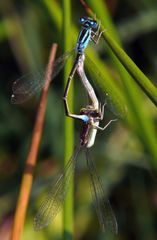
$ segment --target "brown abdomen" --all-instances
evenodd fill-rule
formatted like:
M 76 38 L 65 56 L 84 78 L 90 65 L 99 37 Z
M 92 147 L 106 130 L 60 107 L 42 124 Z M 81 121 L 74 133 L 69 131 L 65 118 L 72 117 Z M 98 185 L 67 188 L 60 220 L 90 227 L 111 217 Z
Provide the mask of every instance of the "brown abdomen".
M 80 142 L 82 146 L 85 146 L 87 144 L 88 140 L 88 135 L 90 127 L 89 124 L 83 124 L 81 129 L 80 136 Z

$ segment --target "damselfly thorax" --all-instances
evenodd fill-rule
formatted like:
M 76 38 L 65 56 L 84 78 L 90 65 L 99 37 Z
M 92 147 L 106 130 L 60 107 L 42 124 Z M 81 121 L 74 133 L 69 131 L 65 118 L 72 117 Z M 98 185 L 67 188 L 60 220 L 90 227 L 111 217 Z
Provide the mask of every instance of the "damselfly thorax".
M 94 146 L 93 145 L 95 141 L 97 130 L 98 125 L 99 127 L 99 122 L 101 118 L 101 111 L 97 109 L 93 109 L 95 108 L 91 105 L 89 105 L 85 108 L 82 108 L 80 112 L 80 113 L 82 116 L 86 116 L 88 118 L 86 118 L 87 120 L 83 122 L 80 133 L 80 142 L 81 146 L 84 146 L 88 148 L 92 146 Z

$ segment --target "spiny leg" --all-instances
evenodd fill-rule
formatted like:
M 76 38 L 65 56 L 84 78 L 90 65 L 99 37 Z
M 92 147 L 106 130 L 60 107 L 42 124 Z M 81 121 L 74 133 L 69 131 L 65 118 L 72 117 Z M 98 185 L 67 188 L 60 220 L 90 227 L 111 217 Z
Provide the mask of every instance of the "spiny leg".
M 102 109 L 101 106 L 101 102 L 100 105 L 100 113 L 101 117 L 100 115 L 100 120 L 103 120 L 104 116 L 104 109 L 107 104 L 106 102 L 102 105 Z
M 70 86 L 71 81 L 75 73 L 78 66 L 78 62 L 79 56 L 77 56 L 77 57 L 74 64 L 69 76 L 68 79 L 64 93 L 63 98 L 65 110 L 66 115 L 70 117 L 73 117 L 69 110 L 69 108 L 67 98 Z
M 98 27 L 96 31 L 94 32 L 93 30 L 93 37 L 96 36 L 100 35 L 99 34 L 100 29 L 101 21 L 99 21 Z
M 101 103 L 99 103 L 99 115 L 101 115 L 95 118 L 97 120 L 103 120 L 104 116 L 104 109 L 107 104 L 106 101 L 102 106 L 101 108 Z
M 83 122 L 86 116 L 84 115 L 79 115 L 70 113 L 68 102 L 67 98 L 70 86 L 71 81 L 78 67 L 79 62 L 81 55 L 78 55 L 76 59 L 73 67 L 68 78 L 68 80 L 65 90 L 63 98 L 65 110 L 66 116 L 76 119 L 83 120 Z
M 91 37 L 92 41 L 96 44 L 98 43 L 101 36 L 103 32 L 108 31 L 106 29 L 101 31 L 100 33 L 100 29 L 101 21 L 99 21 L 98 27 L 96 32 L 92 31 L 93 35 Z M 96 37 L 98 38 L 95 38 Z
M 92 41 L 96 44 L 98 43 L 101 36 L 103 32 L 107 31 L 106 30 L 102 30 L 99 34 L 95 34 L 91 37 Z M 97 39 L 96 39 L 93 37 L 97 37 Z
M 119 119 L 114 119 L 110 120 L 104 127 L 97 126 L 93 126 L 93 128 L 104 131 L 111 123 L 118 120 Z

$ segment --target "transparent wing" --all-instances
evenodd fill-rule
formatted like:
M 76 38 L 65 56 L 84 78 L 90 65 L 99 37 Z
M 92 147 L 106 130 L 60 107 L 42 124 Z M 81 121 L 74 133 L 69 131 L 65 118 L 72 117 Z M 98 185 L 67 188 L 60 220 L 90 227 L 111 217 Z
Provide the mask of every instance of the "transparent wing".
M 90 176 L 91 190 L 91 191 L 94 201 L 97 214 L 101 227 L 103 231 L 110 232 L 116 234 L 118 233 L 118 227 L 117 223 L 116 218 L 113 211 L 109 201 L 108 198 L 106 201 L 104 198 L 105 194 L 103 189 L 101 180 L 97 174 L 96 169 L 93 162 L 92 158 L 89 157 L 89 149 L 86 149 L 86 158 Z
M 106 101 L 109 108 L 117 117 L 122 118 L 122 119 L 126 117 L 127 112 L 127 108 L 119 97 L 112 91 L 113 96 L 114 94 L 114 98 L 107 92 L 109 92 L 108 85 L 104 83 L 106 83 L 106 76 L 101 72 L 99 70 L 95 62 L 86 54 L 86 59 L 85 61 L 87 69 L 91 77 L 92 82 L 95 87 L 95 89 L 97 89 L 100 94 L 101 91 L 101 96 L 103 96 L 103 100 L 104 102 Z
M 72 157 L 71 157 L 66 166 L 63 172 L 58 178 L 56 182 L 53 186 L 50 186 L 50 188 L 46 197 L 41 204 L 41 205 L 34 219 L 34 229 L 37 231 L 43 228 L 49 224 L 56 216 L 61 209 L 61 208 L 63 204 L 68 190 L 69 184 L 74 174 L 74 172 L 76 164 L 76 159 L 80 150 L 80 144 L 75 150 Z
M 42 89 L 45 83 L 44 79 L 45 75 L 45 71 L 44 69 L 42 70 L 36 70 L 31 73 L 24 75 L 18 79 L 13 83 L 12 90 L 11 102 L 14 104 L 19 104 L 24 102 L 34 95 Z M 74 53 L 74 49 L 71 51 L 67 52 L 57 59 L 54 63 L 54 69 L 53 71 L 51 80 L 58 75 L 58 74 L 64 66 L 68 58 Z
M 24 75 L 18 79 L 14 82 L 12 88 L 11 103 L 16 104 L 20 104 L 26 101 L 41 90 L 43 88 L 44 84 L 44 70 L 40 70 L 40 72 L 37 70 L 33 72 L 25 75 Z

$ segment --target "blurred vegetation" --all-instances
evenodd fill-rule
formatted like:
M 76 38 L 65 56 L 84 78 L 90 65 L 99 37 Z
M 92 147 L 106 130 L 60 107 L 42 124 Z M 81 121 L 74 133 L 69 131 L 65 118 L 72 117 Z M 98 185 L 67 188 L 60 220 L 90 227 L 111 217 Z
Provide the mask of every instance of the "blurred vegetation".
M 99 63 L 99 69 L 106 77 L 105 85 L 108 92 L 114 90 L 119 96 L 127 107 L 127 115 L 111 126 L 104 132 L 99 132 L 92 153 L 99 173 L 102 178 L 105 191 L 109 197 L 118 221 L 119 233 L 115 238 L 108 236 L 101 232 L 91 199 L 88 181 L 88 177 L 84 155 L 80 154 L 78 161 L 78 169 L 75 197 L 75 232 L 75 239 L 105 239 L 130 240 L 134 239 L 143 240 L 153 240 L 157 238 L 156 224 L 157 220 L 157 185 L 156 181 L 157 159 L 157 138 L 156 129 L 157 115 L 155 106 L 134 82 L 118 61 L 102 39 L 96 46 L 91 43 L 88 52 L 94 62 Z M 38 96 L 19 106 L 10 104 L 12 81 L 35 67 L 39 68 L 47 63 L 50 49 L 52 42 L 57 42 L 59 46 L 58 56 L 63 52 L 63 42 L 61 30 L 63 9 L 61 1 L 50 0 L 30 1 L 9 0 L 0 2 L 0 70 L 1 74 L 0 89 L 0 213 L 0 239 L 7 240 L 14 212 L 25 161 L 28 151 L 38 103 Z M 152 83 L 156 86 L 157 68 L 157 23 L 156 19 L 157 5 L 155 0 L 120 1 L 116 0 L 104 1 L 89 0 L 88 2 L 98 18 L 117 41 L 123 45 L 124 49 L 142 71 L 151 79 Z M 45 123 L 32 192 L 23 235 L 21 239 L 62 239 L 62 219 L 60 213 L 51 225 L 41 232 L 34 232 L 32 222 L 40 201 L 40 194 L 46 190 L 48 183 L 53 181 L 57 173 L 61 171 L 63 165 L 64 147 L 63 137 L 64 133 L 64 112 L 62 100 L 63 88 L 62 73 L 53 82 L 52 87 L 49 92 Z M 78 22 L 79 17 L 87 15 L 79 1 L 72 1 L 72 20 L 71 24 L 72 32 L 71 36 L 74 48 L 80 26 Z M 74 107 L 76 114 L 87 102 L 82 100 L 82 87 L 79 81 L 75 81 Z M 78 144 L 80 123 L 75 121 L 75 143 Z M 115 111 L 110 112 L 109 107 L 105 113 L 105 122 L 114 116 Z

